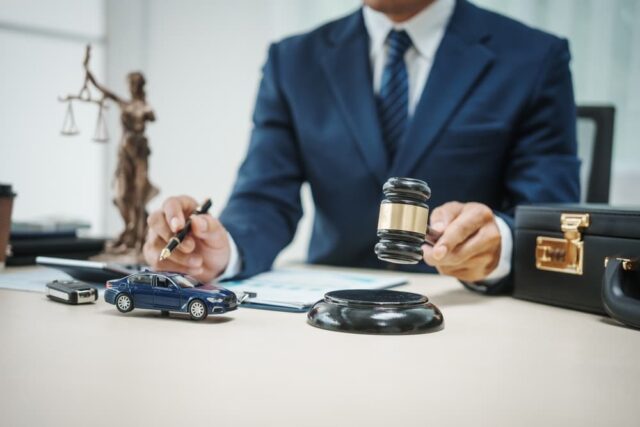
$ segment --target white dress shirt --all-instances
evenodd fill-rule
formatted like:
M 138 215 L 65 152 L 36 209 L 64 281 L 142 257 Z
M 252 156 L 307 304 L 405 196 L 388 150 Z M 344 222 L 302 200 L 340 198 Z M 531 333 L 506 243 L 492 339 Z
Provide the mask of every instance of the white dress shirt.
M 369 54 L 373 73 L 373 87 L 374 93 L 379 94 L 381 81 L 388 49 L 387 36 L 392 29 L 405 30 L 412 40 L 412 45 L 407 51 L 404 58 L 407 67 L 409 96 L 408 101 L 409 115 L 412 116 L 422 93 L 430 72 L 436 52 L 444 35 L 446 28 L 455 6 L 455 0 L 438 0 L 407 21 L 400 23 L 395 23 L 382 13 L 374 10 L 367 6 L 363 7 L 364 23 L 370 39 L 370 50 Z M 495 219 L 501 235 L 501 254 L 499 263 L 495 270 L 485 279 L 484 284 L 490 284 L 507 276 L 511 268 L 512 238 L 510 229 L 503 219 L 496 215 Z M 231 249 L 230 261 L 226 270 L 219 278 L 220 280 L 233 277 L 240 272 L 242 263 L 237 246 L 229 234 Z
M 401 23 L 394 23 L 384 14 L 374 10 L 367 6 L 363 8 L 364 23 L 370 39 L 370 50 L 369 54 L 373 73 L 373 87 L 375 94 L 379 93 L 381 81 L 388 50 L 387 37 L 391 30 L 405 30 L 411 39 L 413 44 L 405 54 L 405 61 L 407 69 L 409 95 L 408 100 L 410 117 L 412 115 L 419 100 L 431 69 L 436 51 L 443 37 L 455 5 L 455 0 L 438 0 L 409 20 Z

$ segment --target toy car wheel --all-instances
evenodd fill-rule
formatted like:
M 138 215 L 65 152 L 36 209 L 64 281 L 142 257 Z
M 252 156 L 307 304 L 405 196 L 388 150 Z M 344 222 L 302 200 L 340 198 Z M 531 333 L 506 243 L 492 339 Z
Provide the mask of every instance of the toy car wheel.
M 129 312 L 129 311 L 133 310 L 133 302 L 131 298 L 128 294 L 121 294 L 117 296 L 116 301 L 116 306 L 119 311 L 123 313 Z
M 207 317 L 208 313 L 207 308 L 203 301 L 196 299 L 191 302 L 188 307 L 190 316 L 192 320 L 203 320 Z

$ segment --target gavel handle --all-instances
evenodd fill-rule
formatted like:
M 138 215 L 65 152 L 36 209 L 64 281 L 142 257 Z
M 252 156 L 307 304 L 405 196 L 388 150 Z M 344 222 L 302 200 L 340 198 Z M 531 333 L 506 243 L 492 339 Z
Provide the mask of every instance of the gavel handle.
M 441 232 L 437 232 L 428 227 L 428 230 L 425 236 L 425 243 L 431 246 L 434 246 L 442 234 Z

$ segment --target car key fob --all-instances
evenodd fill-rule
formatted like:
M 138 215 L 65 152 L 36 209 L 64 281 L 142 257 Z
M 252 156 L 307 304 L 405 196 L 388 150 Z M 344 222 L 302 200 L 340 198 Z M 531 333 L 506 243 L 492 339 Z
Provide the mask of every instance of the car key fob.
M 98 289 L 84 282 L 75 280 L 55 280 L 46 284 L 47 292 L 47 296 L 51 299 L 55 301 L 74 305 L 92 303 L 96 301 L 98 297 Z

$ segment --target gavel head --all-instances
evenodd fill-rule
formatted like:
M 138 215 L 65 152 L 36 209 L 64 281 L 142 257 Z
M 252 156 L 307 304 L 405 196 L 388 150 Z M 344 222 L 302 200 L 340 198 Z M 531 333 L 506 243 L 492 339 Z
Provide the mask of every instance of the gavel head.
M 388 179 L 382 188 L 385 198 L 381 201 L 377 234 L 379 241 L 375 247 L 375 252 L 380 260 L 400 264 L 417 264 L 423 257 L 422 246 L 425 241 L 425 236 L 427 232 L 429 208 L 427 202 L 431 195 L 431 191 L 426 182 L 417 179 L 393 177 Z

